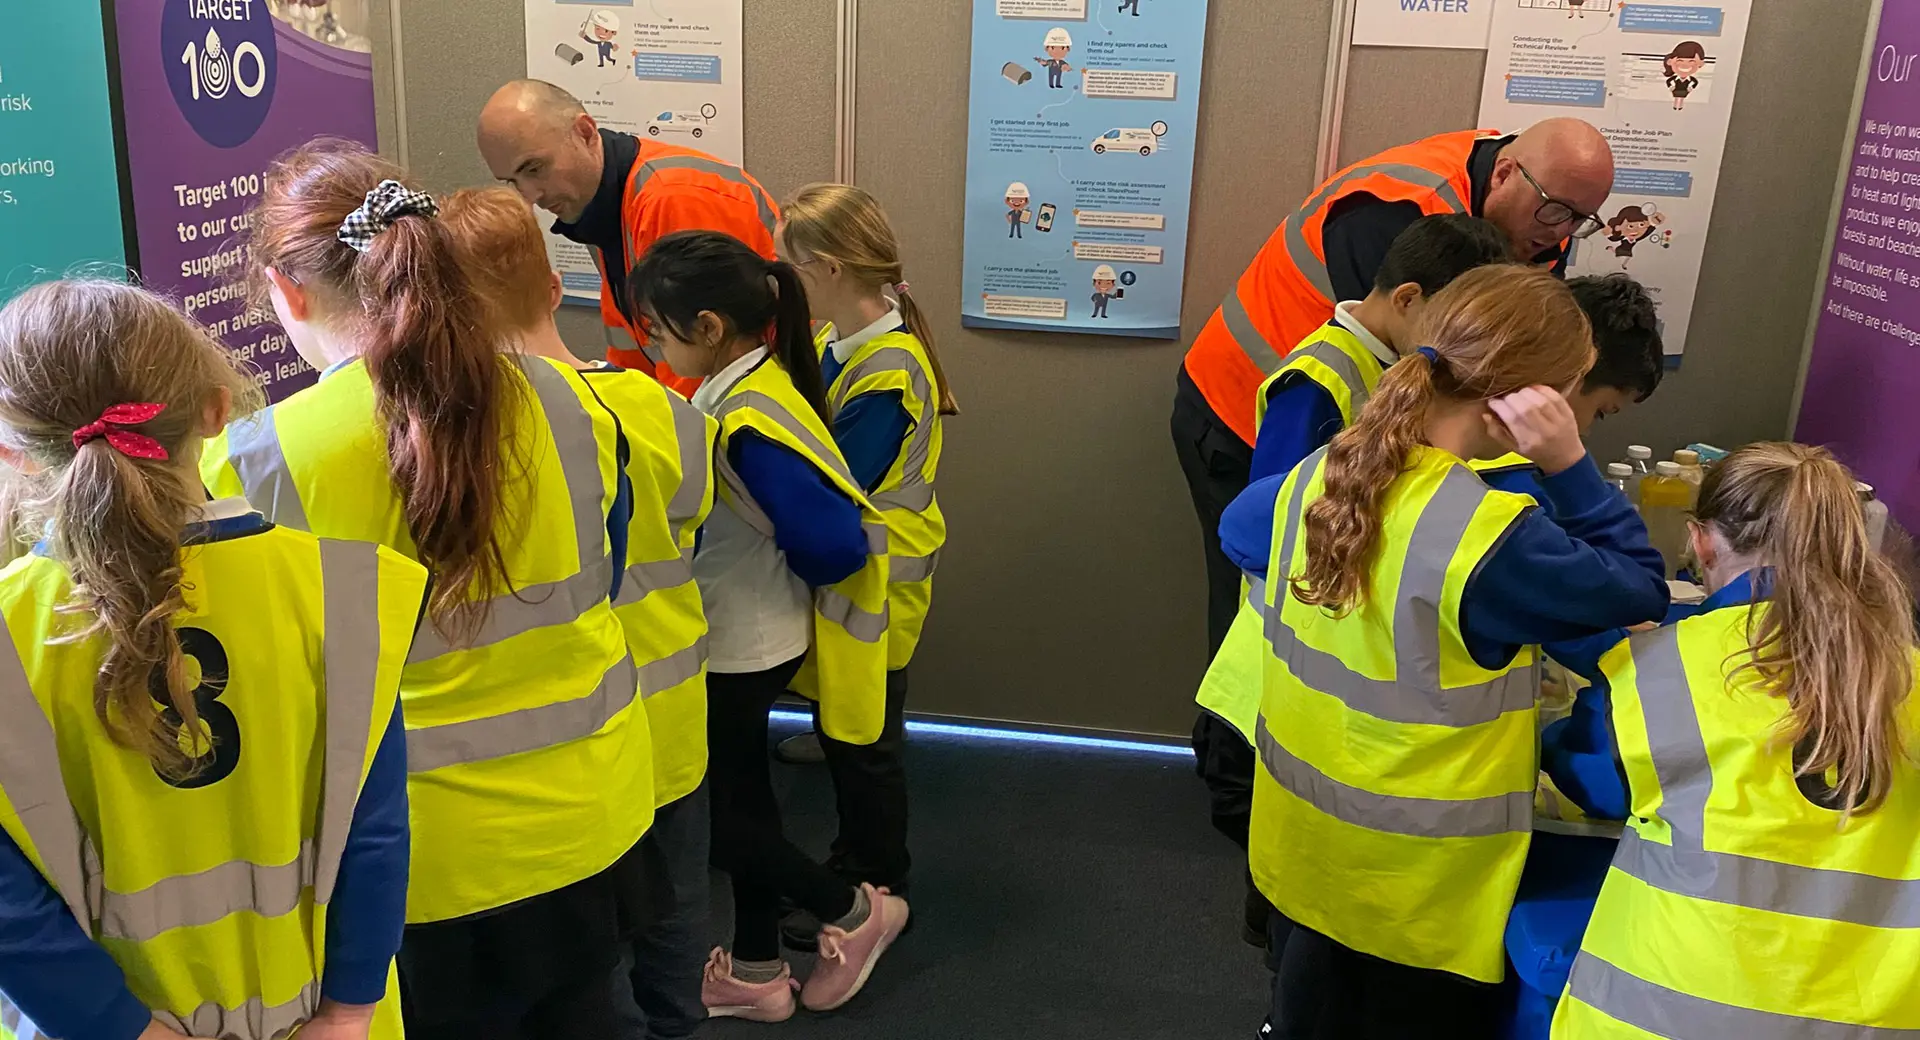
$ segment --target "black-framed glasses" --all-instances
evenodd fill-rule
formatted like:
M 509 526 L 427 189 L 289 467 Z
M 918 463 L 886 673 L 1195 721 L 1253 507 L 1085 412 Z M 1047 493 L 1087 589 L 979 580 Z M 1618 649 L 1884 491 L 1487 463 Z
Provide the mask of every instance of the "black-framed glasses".
M 1600 230 L 1606 225 L 1598 216 L 1583 212 L 1570 204 L 1549 195 L 1523 164 L 1516 161 L 1515 166 L 1537 194 L 1541 201 L 1533 216 L 1541 225 L 1552 226 L 1569 223 L 1573 225 L 1571 235 L 1576 238 L 1587 238 Z

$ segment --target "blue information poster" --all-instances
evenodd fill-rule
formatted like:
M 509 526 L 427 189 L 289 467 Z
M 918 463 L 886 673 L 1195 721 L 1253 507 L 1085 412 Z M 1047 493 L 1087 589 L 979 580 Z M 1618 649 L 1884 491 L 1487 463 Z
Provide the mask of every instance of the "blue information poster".
M 1206 0 L 974 0 L 962 321 L 969 327 L 1058 331 L 1178 339 L 1207 8 Z
M 125 277 L 120 193 L 111 119 L 101 11 L 97 3 L 9 1 L 0 5 L 0 270 L 0 303 L 29 285 L 75 272 Z

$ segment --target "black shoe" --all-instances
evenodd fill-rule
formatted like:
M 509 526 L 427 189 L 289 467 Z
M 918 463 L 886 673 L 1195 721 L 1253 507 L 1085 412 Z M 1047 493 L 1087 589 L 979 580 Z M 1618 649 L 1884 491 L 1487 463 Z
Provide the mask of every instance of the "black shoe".
M 775 758 L 784 763 L 800 765 L 824 764 L 825 756 L 817 732 L 809 731 L 786 738 L 777 744 L 774 751 Z

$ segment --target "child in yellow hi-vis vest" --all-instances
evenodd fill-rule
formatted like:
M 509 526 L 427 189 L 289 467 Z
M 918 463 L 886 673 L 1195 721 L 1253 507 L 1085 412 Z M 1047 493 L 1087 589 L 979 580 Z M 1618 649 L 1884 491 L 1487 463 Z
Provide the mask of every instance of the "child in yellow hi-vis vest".
M 675 371 L 704 379 L 692 402 L 719 420 L 719 505 L 709 519 L 694 564 L 710 626 L 708 730 L 715 861 L 732 876 L 735 916 L 733 951 L 713 950 L 703 996 L 711 1014 L 778 1022 L 795 1010 L 790 971 L 779 953 L 779 900 L 786 895 L 822 922 L 818 962 L 799 998 L 812 1011 L 832 1010 L 853 997 L 908 920 L 906 901 L 868 883 L 852 884 L 795 848 L 782 833 L 767 754 L 768 711 L 788 685 L 817 699 L 823 736 L 853 745 L 872 744 L 884 732 L 888 643 L 888 540 L 885 520 L 854 479 L 834 440 L 804 291 L 792 264 L 764 259 L 738 240 L 716 232 L 683 232 L 656 241 L 629 280 L 633 307 Z
M 428 581 L 424 569 L 384 547 L 317 537 L 271 523 L 242 497 L 209 498 L 195 471 L 203 440 L 220 432 L 230 412 L 257 399 L 252 382 L 206 332 L 154 295 L 115 281 L 68 281 L 33 287 L 0 312 L 0 457 L 28 483 L 27 505 L 44 538 L 0 577 L 0 948 L 0 1036 L 185 1038 L 191 1036 L 398 1040 L 402 1024 L 392 965 L 404 922 L 409 831 L 399 683 Z

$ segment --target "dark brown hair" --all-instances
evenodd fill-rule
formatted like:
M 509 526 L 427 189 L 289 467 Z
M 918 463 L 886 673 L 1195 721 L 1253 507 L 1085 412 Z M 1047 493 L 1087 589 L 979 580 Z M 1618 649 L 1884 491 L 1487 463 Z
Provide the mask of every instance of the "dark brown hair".
M 1680 58 L 1706 60 L 1706 53 L 1703 45 L 1696 41 L 1689 40 L 1676 44 L 1670 52 L 1663 60 L 1663 70 L 1670 85 L 1677 78 L 1670 63 L 1675 59 Z
M 1353 425 L 1333 437 L 1324 460 L 1324 492 L 1305 511 L 1306 570 L 1288 578 L 1293 594 L 1303 603 L 1346 612 L 1362 599 L 1381 529 L 1380 504 L 1415 446 L 1425 442 L 1428 413 L 1436 398 L 1481 402 L 1542 383 L 1568 392 L 1576 386 L 1595 358 L 1589 323 L 1564 283 L 1542 270 L 1511 264 L 1495 264 L 1470 270 L 1430 298 L 1420 318 L 1416 342 L 1437 352 L 1437 361 L 1414 352 L 1389 368 Z
M 1744 446 L 1713 467 L 1703 481 L 1695 519 L 1720 534 L 1731 550 L 1770 570 L 1769 604 L 1749 615 L 1749 648 L 1735 656 L 1735 673 L 1748 669 L 1790 706 L 1790 724 L 1781 735 L 1795 747 L 1795 777 L 1820 789 L 1816 802 L 1848 814 L 1875 810 L 1886 798 L 1903 745 L 1899 722 L 1913 687 L 1915 631 L 1910 589 L 1894 567 L 1870 545 L 1853 475 L 1825 449 L 1783 441 Z
M 25 517 L 44 524 L 48 550 L 72 575 L 72 597 L 58 609 L 87 617 L 87 624 L 57 641 L 77 641 L 104 633 L 107 645 L 95 680 L 95 711 L 113 741 L 145 754 L 163 776 L 183 780 L 209 759 L 182 747 L 178 732 L 202 733 L 173 620 L 186 607 L 180 562 L 183 531 L 206 496 L 191 466 L 209 408 L 217 409 L 223 388 L 242 412 L 258 404 L 256 385 L 199 325 L 150 292 L 111 280 L 71 280 L 33 286 L 0 311 L 0 437 L 32 465 L 12 478 L 23 483 Z M 73 431 L 96 421 L 110 405 L 164 404 L 162 412 L 130 429 L 161 444 L 171 460 L 149 460 L 125 454 L 101 437 L 75 447 Z M 180 717 L 181 729 L 166 725 L 153 703 L 162 696 Z
M 1630 205 L 1622 208 L 1606 225 L 1609 232 L 1616 232 L 1625 222 L 1649 222 L 1649 218 L 1640 206 Z
M 384 179 L 411 183 L 405 172 L 355 143 L 322 138 L 284 155 L 271 166 L 250 223 L 255 297 L 265 292 L 264 270 L 271 267 L 311 293 L 322 320 L 358 346 L 372 381 L 386 436 L 389 472 L 422 564 L 434 575 L 428 610 L 436 627 L 456 645 L 469 641 L 485 619 L 487 598 L 508 581 L 500 542 L 508 441 L 519 383 L 506 372 L 511 363 L 487 325 L 490 310 L 460 264 L 452 234 L 442 221 L 422 215 L 401 216 L 361 254 L 338 240 L 340 225 Z

